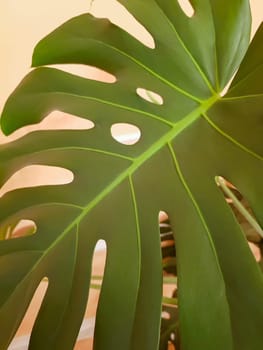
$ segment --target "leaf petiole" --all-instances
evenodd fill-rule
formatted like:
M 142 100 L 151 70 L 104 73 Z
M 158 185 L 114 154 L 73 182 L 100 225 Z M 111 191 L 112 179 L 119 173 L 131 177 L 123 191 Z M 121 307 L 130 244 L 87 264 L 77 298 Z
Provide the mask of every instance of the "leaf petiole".
M 177 306 L 178 304 L 178 299 L 176 298 L 163 297 L 162 300 L 163 303 L 166 304 L 173 305 Z
M 226 184 L 225 180 L 220 176 L 217 176 L 215 179 L 217 184 L 221 187 L 223 191 L 228 197 L 232 199 L 233 203 L 233 204 L 236 208 L 246 219 L 250 224 L 263 239 L 263 231 L 259 224 L 258 223 L 253 217 L 242 204 L 235 195 L 229 188 Z

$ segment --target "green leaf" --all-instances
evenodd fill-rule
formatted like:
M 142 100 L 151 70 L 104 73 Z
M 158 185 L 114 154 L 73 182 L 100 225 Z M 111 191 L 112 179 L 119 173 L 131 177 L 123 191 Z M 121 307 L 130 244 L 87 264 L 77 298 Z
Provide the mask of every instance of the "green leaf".
M 168 213 L 172 229 L 176 234 L 176 261 L 178 270 L 179 322 L 180 341 L 184 350 L 257 350 L 263 346 L 262 324 L 263 320 L 263 281 L 261 272 L 247 245 L 244 235 L 216 184 L 215 176 L 222 176 L 234 184 L 248 200 L 259 224 L 263 225 L 262 197 L 263 153 L 262 134 L 263 80 L 263 31 L 261 26 L 249 48 L 250 13 L 248 0 L 191 0 L 195 13 L 191 19 L 186 16 L 176 0 L 121 0 L 122 4 L 139 20 L 154 37 L 155 49 L 149 48 L 107 20 L 95 18 L 87 14 L 72 19 L 57 29 L 38 44 L 33 55 L 33 66 L 69 63 L 93 65 L 115 75 L 117 80 L 111 84 L 88 80 L 53 68 L 39 67 L 29 73 L 6 102 L 1 121 L 3 130 L 7 135 L 20 127 L 39 122 L 55 109 L 92 120 L 96 127 L 90 130 L 37 131 L 1 147 L 1 184 L 16 171 L 29 164 L 59 166 L 70 170 L 75 174 L 72 184 L 19 189 L 8 193 L 0 200 L 0 221 L 7 228 L 25 216 L 36 223 L 37 231 L 34 235 L 0 242 L 0 343 L 2 349 L 6 349 L 16 331 L 37 286 L 44 277 L 48 277 L 49 286 L 32 332 L 29 349 L 72 349 L 84 314 L 90 281 L 93 251 L 98 239 L 105 239 L 107 246 L 107 259 L 96 321 L 94 349 L 140 349 L 149 350 L 158 349 L 162 298 L 162 263 L 158 217 L 160 209 Z M 111 126 L 117 123 L 135 124 L 141 131 L 141 139 L 132 146 L 122 145 L 111 137 Z M 164 100 L 162 105 L 146 101 L 135 92 L 139 87 L 160 95 Z M 238 69 L 227 95 L 221 97 L 220 93 Z

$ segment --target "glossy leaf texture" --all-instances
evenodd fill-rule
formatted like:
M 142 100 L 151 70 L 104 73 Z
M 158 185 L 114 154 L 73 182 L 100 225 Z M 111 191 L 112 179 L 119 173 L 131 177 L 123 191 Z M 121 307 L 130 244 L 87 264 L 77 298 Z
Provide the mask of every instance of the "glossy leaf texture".
M 187 17 L 176 0 L 123 0 L 119 2 L 154 36 L 155 48 L 149 48 L 106 19 L 97 19 L 88 13 L 72 19 L 41 40 L 32 56 L 34 69 L 27 75 L 7 101 L 2 116 L 2 128 L 6 135 L 23 126 L 39 122 L 55 109 L 91 120 L 96 126 L 90 130 L 35 131 L 12 143 L 1 146 L 1 181 L 2 185 L 15 171 L 32 164 L 62 167 L 74 172 L 74 181 L 66 185 L 18 189 L 5 194 L 0 201 L 0 216 L 2 227 L 11 227 L 23 217 L 36 222 L 37 231 L 34 235 L 0 242 L 0 348 L 6 350 L 40 281 L 46 276 L 49 280 L 49 286 L 33 329 L 29 349 L 73 349 L 85 309 L 90 281 L 90 272 L 94 246 L 99 239 L 105 239 L 107 246 L 107 258 L 104 279 L 96 319 L 94 349 L 158 350 L 161 314 L 162 274 L 158 212 L 163 209 L 168 214 L 176 239 L 179 294 L 179 334 L 183 350 L 257 350 L 263 347 L 263 276 L 249 249 L 243 233 L 215 182 L 215 176 L 222 176 L 234 184 L 247 199 L 256 216 L 258 223 L 263 226 L 263 141 L 263 26 L 259 28 L 250 46 L 250 10 L 248 0 L 191 0 L 195 15 Z M 42 65 L 69 63 L 93 65 L 114 75 L 117 82 L 109 84 L 90 80 Z M 141 130 L 141 139 L 133 145 L 122 145 L 111 136 L 111 126 L 117 123 L 130 123 Z M 142 98 L 135 92 L 139 87 L 162 96 L 163 104 L 153 103 Z M 235 74 L 234 79 L 226 95 L 221 98 L 221 92 Z

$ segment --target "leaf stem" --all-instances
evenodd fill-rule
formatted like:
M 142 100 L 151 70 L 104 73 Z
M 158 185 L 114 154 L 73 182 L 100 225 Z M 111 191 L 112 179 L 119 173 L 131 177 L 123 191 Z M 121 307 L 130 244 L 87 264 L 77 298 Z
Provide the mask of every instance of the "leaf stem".
M 163 283 L 166 284 L 176 284 L 177 282 L 177 277 L 173 276 L 172 277 L 170 276 L 165 276 L 167 277 L 163 277 Z
M 177 306 L 178 304 L 178 299 L 176 298 L 163 297 L 162 300 L 162 301 L 164 304 L 175 305 Z
M 259 224 L 242 204 L 235 195 L 229 188 L 226 184 L 225 180 L 221 176 L 217 176 L 215 180 L 216 180 L 217 184 L 221 187 L 223 191 L 228 197 L 232 199 L 233 203 L 233 204 L 236 208 L 245 218 L 256 231 L 263 239 L 263 231 Z
M 103 276 L 101 275 L 92 275 L 91 278 L 93 280 L 103 280 Z
M 101 285 L 97 284 L 90 284 L 90 288 L 94 289 L 99 290 L 101 289 Z

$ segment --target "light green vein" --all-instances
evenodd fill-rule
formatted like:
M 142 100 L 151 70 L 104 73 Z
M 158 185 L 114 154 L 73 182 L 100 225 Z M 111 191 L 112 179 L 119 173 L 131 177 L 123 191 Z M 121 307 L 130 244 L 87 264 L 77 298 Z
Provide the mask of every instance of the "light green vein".
M 216 251 L 210 232 L 210 231 L 202 212 L 197 203 L 185 179 L 180 167 L 179 163 L 177 159 L 173 148 L 170 142 L 169 141 L 168 145 L 174 164 L 175 167 L 180 180 L 192 203 L 195 208 L 195 209 L 199 216 L 206 233 L 212 250 L 215 257 L 216 262 L 218 270 L 221 276 L 222 276 L 222 274 L 221 270 Z
M 239 80 L 234 79 L 233 83 L 230 87 L 228 92 L 233 92 L 231 91 L 236 90 L 237 87 L 243 84 L 245 84 L 243 83 L 251 77 L 249 76 L 251 76 L 255 75 L 258 70 L 262 69 L 263 65 L 263 63 L 260 63 L 259 65 L 254 68 L 254 70 L 252 70 L 242 78 Z M 261 72 L 257 75 L 257 79 L 262 79 L 262 72 L 260 71 Z
M 31 207 L 33 208 L 38 207 L 46 206 L 50 206 L 51 204 L 54 205 L 60 206 L 71 207 L 76 209 L 83 210 L 84 207 L 74 204 L 70 203 L 54 202 L 50 202 L 48 203 L 43 203 L 35 205 L 28 207 L 27 208 L 27 209 Z M 56 185 L 51 185 L 54 186 Z
M 128 54 L 110 45 L 103 43 L 102 44 L 120 53 L 128 58 L 139 66 L 146 70 L 148 72 L 159 80 L 163 82 L 175 90 L 186 96 L 195 101 L 199 102 L 199 103 L 203 101 L 200 99 L 179 87 L 161 76 L 147 66 L 146 66 L 141 62 Z
M 69 146 L 60 147 L 58 146 L 59 147 L 48 148 L 40 150 L 33 152 L 30 153 L 30 155 L 35 156 L 40 154 L 43 153 L 54 151 L 76 150 L 88 151 L 90 152 L 99 153 L 105 155 L 114 157 L 126 160 L 132 161 L 135 159 L 134 158 L 123 155 L 117 153 L 93 148 L 89 147 L 85 147 Z M 23 156 L 26 154 L 28 153 L 24 153 Z
M 138 266 L 141 266 L 141 240 L 140 227 L 139 220 L 137 203 L 135 191 L 133 182 L 131 176 L 129 176 L 129 183 L 132 197 L 132 201 L 134 209 L 135 220 L 136 224 L 136 230 L 138 246 L 138 254 L 139 262 Z M 137 294 L 138 296 L 139 288 L 139 282 L 137 285 Z M 138 278 L 140 280 L 141 271 L 139 271 Z
M 224 96 L 223 101 L 232 101 L 245 99 L 254 98 L 263 97 L 263 93 L 258 93 L 260 94 L 255 94 L 247 95 L 232 97 L 225 97 Z
M 136 224 L 136 229 L 138 242 L 139 252 L 139 257 L 141 257 L 141 253 L 140 236 L 140 229 L 138 213 L 137 201 L 136 198 L 134 186 L 131 175 L 130 177 L 129 175 L 129 181 L 132 198 L 133 208 L 134 206 L 134 212 Z M 139 265 L 140 267 L 140 264 Z
M 159 116 L 158 115 L 147 112 L 134 108 L 112 102 L 97 98 L 88 96 L 78 95 L 70 93 L 64 92 L 54 92 L 58 95 L 60 94 L 64 96 L 68 96 L 66 95 L 73 97 L 82 98 L 86 100 L 89 100 L 104 104 L 110 106 L 121 109 L 136 113 L 150 117 L 159 121 L 170 126 L 173 126 L 174 124 Z
M 78 247 L 79 237 L 79 227 L 77 224 L 76 229 L 76 233 L 74 236 L 74 259 L 74 264 L 72 268 L 71 275 L 71 286 L 73 287 L 75 271 L 76 267 Z M 58 323 L 57 321 L 57 325 L 55 329 L 53 327 L 52 332 L 52 338 L 55 338 L 56 340 L 57 334 L 55 335 L 53 334 L 58 333 L 60 332 L 61 324 L 63 324 L 63 320 L 64 316 L 66 313 L 70 302 L 70 298 L 67 298 L 67 303 L 64 303 L 63 311 L 61 312 L 60 313 L 60 318 Z M 67 280 L 69 279 L 69 275 L 67 272 Z M 71 291 L 72 293 L 72 289 L 71 287 Z
M 76 209 L 77 209 L 80 211 L 84 209 L 84 207 L 75 204 L 62 202 L 50 202 L 46 203 L 47 202 L 44 203 L 32 204 L 28 206 L 23 208 L 24 209 L 17 210 L 13 213 L 12 213 L 5 219 L 6 221 L 14 216 L 14 214 L 19 214 L 21 215 L 25 210 L 29 211 L 28 210 L 36 208 L 48 207 L 52 206 L 69 207 Z M 3 197 L 9 193 L 12 192 L 19 190 L 19 189 L 15 189 L 17 190 L 8 191 Z M 26 188 L 21 188 L 21 190 L 24 190 L 29 188 L 31 187 L 24 187 Z M 51 186 L 61 186 L 59 185 L 48 185 Z M 0 240 L 0 242 L 4 241 L 6 240 Z
M 217 50 L 218 52 L 216 43 L 215 41 L 214 48 L 214 58 L 215 70 L 216 86 L 217 90 L 220 91 L 219 76 L 219 70 L 218 59 Z M 216 33 L 215 24 L 213 20 L 214 28 L 214 33 L 215 39 L 216 37 Z M 216 39 L 214 40 L 218 41 Z
M 180 43 L 185 51 L 189 57 L 200 74 L 210 91 L 214 94 L 216 93 L 207 77 L 194 57 L 182 39 L 174 25 L 169 19 L 162 9 L 159 7 L 172 29 L 175 33 Z
M 203 113 L 203 116 L 208 123 L 219 133 L 225 138 L 235 145 L 236 146 L 257 159 L 263 161 L 263 157 L 259 155 L 253 151 L 243 145 L 235 139 L 218 127 L 206 114 L 207 113 Z
M 25 276 L 23 276 L 23 277 L 8 297 L 5 302 L 2 303 L 2 308 L 1 306 L 0 311 L 4 306 L 7 301 L 8 303 L 9 298 L 13 296 L 13 295 L 16 291 L 25 281 L 37 268 L 39 264 L 45 257 L 50 250 L 51 249 L 47 249 L 47 251 L 39 250 L 29 250 L 25 252 L 29 253 L 33 253 L 32 252 L 36 253 L 40 253 L 41 256 L 40 257 L 36 262 Z M 75 235 L 75 240 L 77 243 L 78 239 L 78 235 Z M 75 254 L 75 258 L 77 255 L 78 254 Z M 42 278 L 46 277 L 47 276 L 43 276 Z

